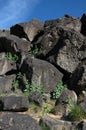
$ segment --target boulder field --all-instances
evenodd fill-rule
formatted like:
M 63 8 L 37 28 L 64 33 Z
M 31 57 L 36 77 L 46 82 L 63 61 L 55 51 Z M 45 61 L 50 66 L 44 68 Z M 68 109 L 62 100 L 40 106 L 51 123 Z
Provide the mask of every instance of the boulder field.
M 19 23 L 13 26 L 8 30 L 0 30 L 0 111 L 1 109 L 0 116 L 0 130 L 59 130 L 76 130 L 74 129 L 85 130 L 86 128 L 86 123 L 84 120 L 80 122 L 72 122 L 63 118 L 68 115 L 67 98 L 70 97 L 73 105 L 77 103 L 85 110 L 86 106 L 86 14 L 82 14 L 81 18 L 76 18 L 68 15 L 64 15 L 64 17 L 52 20 L 48 20 L 43 23 L 41 20 L 34 19 L 26 23 Z M 60 112 L 61 114 L 61 119 L 56 119 L 46 116 L 41 117 L 38 123 L 31 115 L 22 113 L 26 112 L 29 108 L 30 102 L 35 102 L 41 107 L 43 106 L 43 102 L 49 100 L 52 96 L 53 91 L 55 90 L 59 83 L 61 80 L 64 86 L 65 84 L 67 87 L 56 100 L 54 105 L 61 107 L 55 111 L 56 115 Z

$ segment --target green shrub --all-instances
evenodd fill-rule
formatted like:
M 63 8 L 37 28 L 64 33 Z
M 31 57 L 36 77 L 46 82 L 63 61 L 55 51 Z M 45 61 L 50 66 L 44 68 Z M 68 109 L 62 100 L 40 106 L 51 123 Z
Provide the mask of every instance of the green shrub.
M 35 48 L 29 51 L 29 55 L 34 56 L 38 54 L 39 54 L 40 50 L 39 47 L 38 49 L 36 45 Z
M 44 104 L 43 108 L 42 106 L 42 113 L 43 115 L 47 115 L 50 111 L 50 109 L 47 104 Z
M 8 60 L 16 62 L 18 59 L 18 57 L 15 53 L 14 56 L 11 52 L 7 52 L 6 55 L 6 57 Z
M 67 87 L 66 85 L 63 85 L 62 81 L 59 81 L 59 82 L 54 91 L 53 92 L 52 97 L 53 99 L 57 99 L 64 90 L 68 88 Z
M 25 81 L 25 85 L 26 89 L 24 91 L 24 96 L 25 94 L 27 98 L 28 97 L 30 92 L 37 92 L 43 94 L 45 93 L 44 89 L 42 85 L 43 84 L 40 84 L 37 86 L 33 83 L 30 84 L 28 80 L 26 78 Z
M 86 112 L 82 109 L 84 108 L 82 108 L 76 104 L 74 106 L 73 104 L 70 108 L 70 111 L 68 115 L 68 118 L 72 121 L 79 121 L 83 119 L 84 118 L 86 118 Z
M 12 86 L 14 89 L 19 88 L 19 81 L 16 79 L 12 81 Z
M 23 77 L 22 73 L 20 71 L 17 75 L 17 79 L 19 79 Z
M 40 125 L 42 129 L 43 130 L 50 130 L 45 124 L 41 124 L 43 125 Z

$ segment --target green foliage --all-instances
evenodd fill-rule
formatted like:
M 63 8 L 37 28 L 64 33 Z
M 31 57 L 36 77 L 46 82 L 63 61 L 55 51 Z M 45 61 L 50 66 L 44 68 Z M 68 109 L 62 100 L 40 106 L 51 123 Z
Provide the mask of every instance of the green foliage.
M 72 105 L 70 109 L 70 111 L 68 115 L 69 120 L 74 121 L 79 121 L 85 118 L 86 118 L 86 113 L 81 107 L 76 104 L 74 105 Z
M 24 94 L 27 98 L 29 96 L 30 92 L 37 92 L 43 94 L 45 93 L 42 85 L 41 84 L 37 86 L 33 83 L 30 84 L 28 80 L 26 78 L 25 80 L 25 85 L 26 89 L 24 90 Z
M 73 104 L 71 100 L 71 98 L 72 97 L 68 96 L 66 101 L 68 105 L 69 110 L 70 110 Z
M 8 52 L 7 51 L 6 57 L 8 60 L 16 62 L 18 60 L 18 56 L 15 54 L 13 55 L 12 53 Z
M 42 130 L 51 130 L 44 124 L 39 125 L 41 126 Z
M 12 85 L 14 89 L 19 88 L 19 81 L 16 79 L 12 81 Z
M 20 71 L 17 75 L 17 79 L 19 79 L 23 77 L 22 73 Z
M 35 48 L 29 51 L 29 55 L 34 56 L 38 54 L 39 54 L 40 50 L 39 47 L 38 49 L 36 45 Z
M 42 109 L 42 111 L 43 115 L 47 115 L 50 111 L 50 110 L 47 104 L 45 104 Z
M 52 97 L 53 99 L 57 99 L 64 90 L 68 88 L 67 87 L 66 85 L 63 85 L 62 81 L 59 81 L 59 82 L 54 91 L 53 92 Z

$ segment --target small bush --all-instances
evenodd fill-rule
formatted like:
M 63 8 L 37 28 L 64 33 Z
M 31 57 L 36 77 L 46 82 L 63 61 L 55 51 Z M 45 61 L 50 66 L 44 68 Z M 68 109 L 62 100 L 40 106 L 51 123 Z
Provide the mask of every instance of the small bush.
M 50 110 L 47 104 L 45 104 L 42 109 L 42 113 L 43 115 L 47 115 L 50 111 Z
M 51 130 L 44 124 L 41 125 L 42 130 Z
M 28 80 L 26 78 L 25 83 L 26 89 L 24 91 L 24 96 L 25 94 L 27 98 L 28 97 L 30 92 L 37 92 L 42 94 L 42 96 L 45 92 L 43 87 L 42 84 L 40 84 L 37 86 L 33 83 L 30 84 Z
M 7 52 L 6 57 L 8 60 L 16 62 L 18 59 L 18 57 L 15 53 L 14 56 L 11 52 Z
M 86 118 L 86 113 L 81 107 L 76 104 L 76 105 L 71 106 L 70 111 L 68 115 L 69 120 L 74 121 L 79 121 L 85 118 Z
M 67 87 L 66 85 L 63 85 L 62 81 L 59 81 L 59 82 L 52 94 L 52 97 L 53 99 L 57 99 L 64 90 L 68 88 Z
M 36 45 L 35 48 L 29 51 L 29 55 L 31 56 L 35 56 L 40 53 L 40 50 Z
M 19 87 L 19 81 L 16 79 L 12 81 L 12 85 L 14 89 L 18 89 Z

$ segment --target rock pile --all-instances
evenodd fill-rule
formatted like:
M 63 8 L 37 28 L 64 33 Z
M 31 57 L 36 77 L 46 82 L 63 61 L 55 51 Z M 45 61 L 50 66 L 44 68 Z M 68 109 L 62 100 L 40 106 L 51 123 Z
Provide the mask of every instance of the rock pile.
M 18 114 L 18 112 L 23 112 L 28 110 L 29 106 L 29 101 L 23 94 L 27 88 L 27 85 L 32 84 L 36 87 L 42 85 L 45 93 L 50 94 L 55 90 L 56 86 L 59 82 L 61 80 L 68 86 L 68 90 L 62 94 L 56 101 L 56 105 L 60 104 L 64 102 L 63 95 L 66 97 L 67 94 L 71 95 L 72 100 L 75 104 L 77 101 L 77 95 L 79 98 L 82 92 L 86 90 L 86 14 L 83 15 L 81 19 L 72 17 L 73 16 L 66 15 L 62 18 L 60 18 L 53 20 L 45 21 L 45 23 L 35 19 L 27 23 L 23 23 L 17 24 L 11 27 L 10 30 L 0 30 L 0 96 L 0 107 L 1 111 L 0 118 L 0 130 L 7 130 L 11 129 L 16 130 L 41 130 L 41 128 L 37 122 L 28 115 Z M 48 117 L 41 118 L 42 123 L 46 124 L 49 128 L 49 130 L 54 129 L 63 130 L 63 126 L 67 130 L 74 130 L 76 125 L 68 122 L 66 123 L 62 121 L 55 121 L 51 119 L 48 119 Z M 43 106 L 42 102 L 43 100 L 41 96 L 42 95 L 38 96 L 33 93 L 30 99 L 39 103 L 40 106 Z M 81 100 L 79 99 L 80 104 L 85 110 L 86 102 L 86 97 L 84 93 L 85 98 Z M 83 123 L 78 123 L 77 128 L 80 126 L 80 129 L 85 130 L 85 126 L 86 126 L 85 122 Z M 52 124 L 53 128 L 50 128 Z M 38 92 L 38 90 L 40 89 L 36 88 Z M 64 113 L 64 110 L 61 112 Z M 59 102 L 61 99 L 61 103 Z

